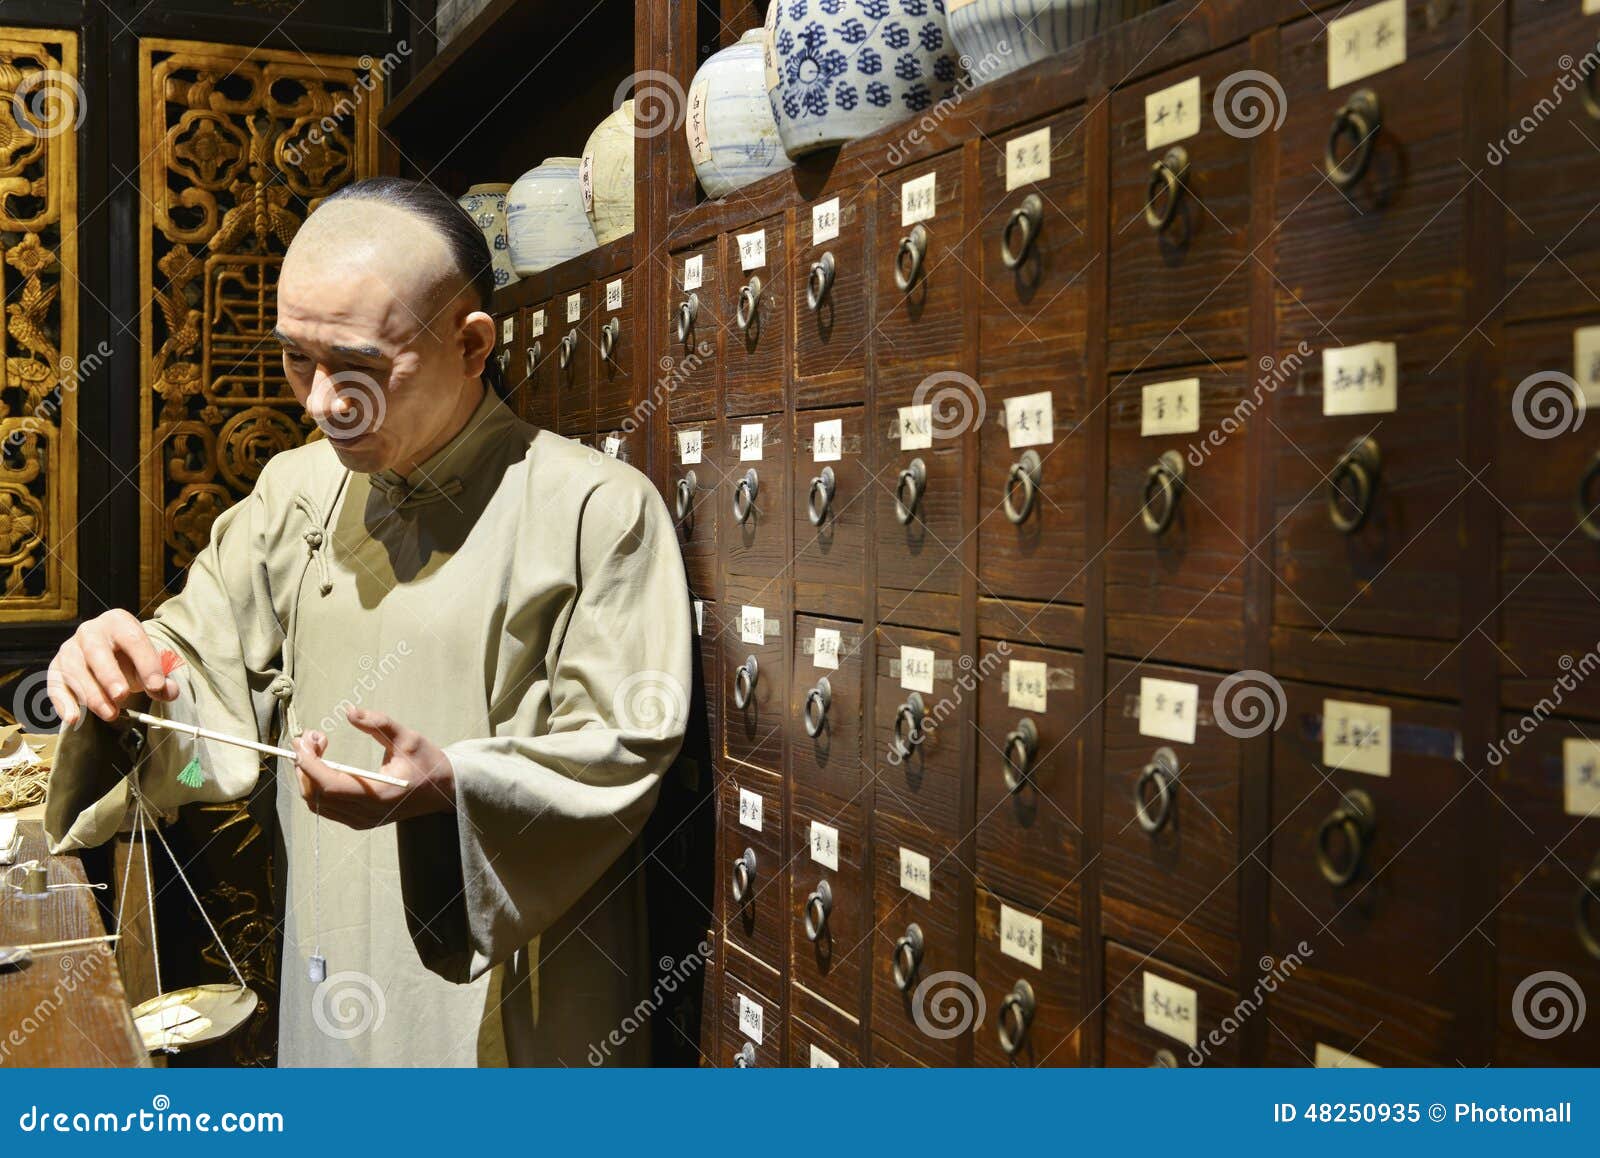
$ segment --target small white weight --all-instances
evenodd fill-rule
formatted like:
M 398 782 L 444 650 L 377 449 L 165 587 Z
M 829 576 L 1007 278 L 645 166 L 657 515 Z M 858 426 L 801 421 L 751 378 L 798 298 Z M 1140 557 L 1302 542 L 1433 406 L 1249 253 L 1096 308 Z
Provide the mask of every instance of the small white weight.
M 321 984 L 326 979 L 326 961 L 324 955 L 314 954 L 308 958 L 308 972 L 310 981 L 315 984 Z

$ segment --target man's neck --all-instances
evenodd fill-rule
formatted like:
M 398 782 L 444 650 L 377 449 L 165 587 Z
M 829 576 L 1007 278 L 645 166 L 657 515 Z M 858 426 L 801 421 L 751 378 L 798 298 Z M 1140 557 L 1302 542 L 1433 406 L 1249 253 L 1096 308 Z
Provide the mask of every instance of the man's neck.
M 441 427 L 440 432 L 415 454 L 402 461 L 395 469 L 401 475 L 408 476 L 459 434 L 483 400 L 485 387 L 481 379 L 472 379 L 460 393 L 457 404 Z

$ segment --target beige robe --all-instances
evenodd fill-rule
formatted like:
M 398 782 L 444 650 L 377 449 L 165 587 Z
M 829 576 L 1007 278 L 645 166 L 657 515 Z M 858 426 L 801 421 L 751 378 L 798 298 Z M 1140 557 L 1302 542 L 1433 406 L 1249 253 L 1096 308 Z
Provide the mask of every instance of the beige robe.
M 343 718 L 345 704 L 382 710 L 443 746 L 455 770 L 458 809 L 359 832 L 314 816 L 300 797 L 293 762 L 275 759 L 277 812 L 288 854 L 280 1019 L 280 1065 L 639 1064 L 649 1056 L 646 1031 L 617 1044 L 610 1034 L 651 988 L 637 838 L 683 735 L 690 684 L 691 620 L 682 562 L 668 513 L 650 482 L 634 468 L 526 423 L 489 392 L 461 433 L 411 475 L 349 473 L 321 440 L 270 459 L 252 494 L 219 517 L 182 590 L 146 624 L 153 639 L 181 654 L 179 700 L 151 709 L 219 730 L 286 745 L 302 729 L 329 735 L 328 758 L 376 770 L 382 747 Z M 47 798 L 47 833 L 56 852 L 105 842 L 127 811 L 126 758 L 107 727 L 95 717 L 62 738 Z M 140 783 L 150 803 L 169 814 L 183 803 L 243 798 L 257 785 L 258 757 L 249 751 L 151 728 Z M 175 776 L 197 751 L 207 779 L 199 790 L 183 787 Z M 306 960 L 321 948 L 328 980 L 312 985 Z

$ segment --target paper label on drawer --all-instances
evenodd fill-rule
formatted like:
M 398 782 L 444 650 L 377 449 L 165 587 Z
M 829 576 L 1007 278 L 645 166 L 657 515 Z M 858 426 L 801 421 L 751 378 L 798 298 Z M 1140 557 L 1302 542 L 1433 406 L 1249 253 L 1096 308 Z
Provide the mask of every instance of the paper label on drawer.
M 700 600 L 694 600 L 693 606 L 695 625 L 695 634 L 699 636 L 703 635 L 704 602 Z
M 1579 737 L 1570 737 L 1563 740 L 1564 806 L 1566 812 L 1574 816 L 1600 819 L 1600 742 Z
M 582 313 L 582 302 L 581 293 L 576 293 L 568 296 L 566 300 L 566 321 L 570 323 L 579 321 Z
M 817 627 L 815 631 L 813 645 L 813 667 L 822 669 L 836 670 L 838 665 L 841 636 L 839 630 Z
M 1042 969 L 1043 928 L 1041 919 L 1016 910 L 1002 903 L 999 924 L 1000 947 L 1003 954 L 1025 963 L 1036 969 Z
M 1600 0 L 1582 0 L 1582 13 L 1586 15 L 1593 14 L 1600 14 Z
M 1009 664 L 1007 686 L 1009 707 L 1018 710 L 1039 713 L 1046 712 L 1048 680 L 1047 666 L 1044 662 L 1011 660 Z
M 616 458 L 620 456 L 621 442 L 621 438 L 616 435 L 608 435 L 604 437 L 602 445 L 603 453 L 610 457 Z
M 820 1048 L 812 1042 L 809 1046 L 809 1068 L 840 1068 L 840 1064 L 837 1059 Z
M 932 694 L 934 686 L 935 653 L 930 649 L 902 646 L 900 650 L 900 676 L 899 680 L 901 688 L 926 694 Z
M 766 263 L 765 238 L 765 230 L 760 230 L 755 232 L 736 235 L 740 258 L 741 270 L 750 271 L 762 268 Z
M 742 605 L 740 617 L 740 636 L 741 642 L 759 645 L 765 642 L 765 617 L 763 608 L 749 605 Z
M 745 423 L 741 425 L 739 448 L 739 457 L 741 461 L 761 461 L 764 437 L 763 423 Z
M 509 344 L 513 340 L 514 324 L 514 316 L 508 316 L 502 319 L 501 328 L 501 340 L 502 344 Z
M 700 463 L 702 459 L 703 431 L 699 429 L 679 431 L 677 435 L 680 463 L 684 465 L 691 465 Z
M 686 119 L 687 136 L 693 164 L 704 165 L 712 159 L 712 152 L 707 132 L 707 93 L 709 86 L 709 80 L 700 77 L 692 84 L 689 92 Z
M 842 419 L 820 421 L 814 424 L 813 443 L 813 462 L 820 462 L 840 461 L 842 450 Z
M 1317 1041 L 1314 1052 L 1314 1068 L 1380 1068 L 1373 1063 L 1363 1060 L 1354 1054 Z
M 1197 1043 L 1197 992 L 1191 988 L 1166 979 L 1147 971 L 1143 975 L 1144 1019 L 1146 1026 L 1194 1047 Z
M 1573 376 L 1579 387 L 1580 398 L 1584 408 L 1600 408 L 1600 325 L 1575 329 L 1573 337 L 1574 357 Z
M 1141 436 L 1166 435 L 1198 432 L 1200 423 L 1199 398 L 1200 383 L 1198 378 L 1188 378 L 1145 385 L 1142 390 L 1141 413 Z
M 1351 347 L 1323 349 L 1322 354 L 1323 388 L 1323 415 L 1328 416 L 1394 412 L 1397 406 L 1397 350 L 1394 342 L 1370 342 Z
M 1145 96 L 1146 150 L 1158 149 L 1193 136 L 1199 131 L 1201 119 L 1201 86 L 1200 77 L 1196 76 Z
M 932 447 L 932 403 L 898 407 L 899 444 L 901 450 L 927 449 Z
M 742 1033 L 759 1045 L 762 1040 L 764 1011 L 762 1006 L 740 992 L 738 999 L 739 1026 Z
M 1049 443 L 1054 437 L 1052 394 L 1047 391 L 1004 399 L 1004 415 L 1009 447 L 1018 448 Z
M 838 866 L 839 836 L 838 829 L 813 820 L 810 824 L 810 834 L 809 843 L 811 860 L 837 872 Z
M 929 857 L 901 846 L 899 850 L 900 871 L 899 882 L 902 888 L 925 900 L 931 900 L 931 865 Z
M 931 172 L 903 183 L 901 191 L 901 217 L 903 227 L 935 217 L 936 206 L 936 173 Z
M 1139 730 L 1141 735 L 1191 744 L 1195 741 L 1198 707 L 1198 685 L 1194 684 L 1151 677 L 1140 677 Z
M 594 204 L 593 195 L 593 171 L 594 155 L 586 153 L 580 160 L 579 179 L 582 204 L 585 212 L 592 212 Z
M 695 255 L 685 259 L 683 277 L 683 289 L 687 291 L 701 288 L 703 281 L 703 255 Z
M 811 240 L 812 244 L 819 244 L 836 238 L 839 234 L 840 220 L 840 199 L 836 197 L 812 206 L 812 223 Z
M 540 309 L 530 313 L 530 337 L 538 338 L 546 332 L 546 309 Z
M 623 304 L 623 279 L 616 279 L 606 284 L 606 308 L 607 312 L 613 312 L 621 309 Z
M 1326 699 L 1323 703 L 1322 738 L 1322 763 L 1328 767 L 1386 777 L 1390 776 L 1391 730 L 1391 709 L 1387 706 Z
M 1024 185 L 1045 181 L 1050 177 L 1051 132 L 1049 125 L 1035 131 L 1013 138 L 1006 143 L 1006 188 L 1008 192 Z
M 763 801 L 760 795 L 747 789 L 739 788 L 739 825 L 758 832 L 762 831 Z
M 1327 27 L 1328 89 L 1334 89 L 1402 63 L 1406 60 L 1406 23 L 1405 0 L 1383 0 L 1377 4 L 1331 21 Z

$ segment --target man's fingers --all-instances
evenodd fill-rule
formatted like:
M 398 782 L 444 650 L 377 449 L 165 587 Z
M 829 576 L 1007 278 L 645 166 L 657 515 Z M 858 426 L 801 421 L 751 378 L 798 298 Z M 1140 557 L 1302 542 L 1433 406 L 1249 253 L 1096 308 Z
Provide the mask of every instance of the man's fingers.
M 90 671 L 84 658 L 81 646 L 64 647 L 58 653 L 56 661 L 63 677 L 79 704 L 109 722 L 115 718 L 117 710 L 105 696 L 100 685 Z
M 58 661 L 52 660 L 47 669 L 47 693 L 54 709 L 63 726 L 70 728 L 75 727 L 81 718 L 82 710 L 78 702 L 76 694 L 62 673 Z
M 141 623 L 129 613 L 109 617 L 107 627 L 119 655 L 123 657 L 130 676 L 137 679 L 147 693 L 153 696 L 163 692 L 168 681 L 162 666 L 158 652 Z
M 384 713 L 361 708 L 347 707 L 346 714 L 348 719 L 355 727 L 379 740 L 388 752 L 411 750 L 410 741 L 414 735 L 411 730 Z

